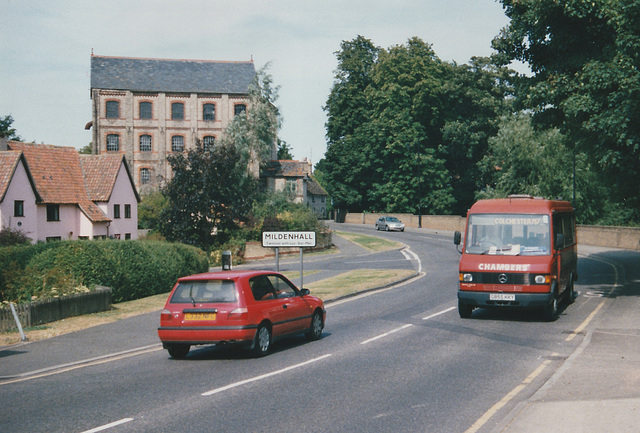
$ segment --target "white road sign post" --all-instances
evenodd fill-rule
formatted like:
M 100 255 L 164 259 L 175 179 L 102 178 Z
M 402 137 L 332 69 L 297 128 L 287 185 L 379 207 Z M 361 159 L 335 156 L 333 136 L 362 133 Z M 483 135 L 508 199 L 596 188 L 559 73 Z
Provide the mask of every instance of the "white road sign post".
M 303 247 L 316 247 L 316 233 L 313 231 L 299 231 L 277 232 L 266 232 L 266 231 L 262 233 L 262 246 L 268 248 L 275 248 L 276 262 L 276 271 L 279 271 L 279 247 L 300 247 L 300 288 L 303 289 Z

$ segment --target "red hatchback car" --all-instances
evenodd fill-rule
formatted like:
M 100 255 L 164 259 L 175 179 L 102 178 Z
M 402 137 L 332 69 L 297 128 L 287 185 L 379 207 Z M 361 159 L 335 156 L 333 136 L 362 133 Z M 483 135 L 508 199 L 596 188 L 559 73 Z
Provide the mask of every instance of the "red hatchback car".
M 180 278 L 170 294 L 161 316 L 158 334 L 163 346 L 173 358 L 185 358 L 192 345 L 215 344 L 241 344 L 253 351 L 256 356 L 263 356 L 268 353 L 274 340 L 287 336 L 304 333 L 309 340 L 318 340 L 321 336 L 326 317 L 323 300 L 309 294 L 307 289 L 300 290 L 280 273 L 268 271 L 226 271 L 198 274 Z

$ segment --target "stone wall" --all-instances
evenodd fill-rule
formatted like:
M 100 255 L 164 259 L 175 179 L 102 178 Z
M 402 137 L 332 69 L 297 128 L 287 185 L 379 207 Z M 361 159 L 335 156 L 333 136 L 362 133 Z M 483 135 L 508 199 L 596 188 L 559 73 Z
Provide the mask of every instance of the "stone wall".
M 579 244 L 634 250 L 640 250 L 640 228 L 628 227 L 596 226 L 591 226 L 579 225 L 577 228 L 577 235 Z M 465 218 L 458 216 L 442 216 L 424 215 L 421 217 L 422 223 L 422 228 L 427 229 L 447 231 L 459 231 L 464 232 L 465 228 Z M 367 213 L 348 213 L 345 218 L 345 223 L 356 224 L 374 225 L 375 221 L 383 214 Z M 384 214 L 396 217 L 404 223 L 406 227 L 410 227 L 415 228 L 419 227 L 419 219 L 417 215 L 405 214 Z

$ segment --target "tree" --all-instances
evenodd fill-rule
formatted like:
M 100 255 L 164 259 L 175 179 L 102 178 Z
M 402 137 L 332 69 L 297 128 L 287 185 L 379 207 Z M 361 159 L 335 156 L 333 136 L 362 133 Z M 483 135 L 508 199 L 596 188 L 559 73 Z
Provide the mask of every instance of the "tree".
M 292 150 L 290 146 L 283 140 L 278 139 L 278 143 L 277 158 L 279 160 L 293 160 L 293 156 L 291 152 Z
M 365 93 L 371 81 L 371 75 L 380 49 L 374 46 L 371 41 L 358 35 L 353 41 L 342 41 L 341 51 L 337 52 L 338 67 L 335 73 L 335 81 L 324 109 L 327 114 L 327 150 L 325 154 L 325 165 L 324 180 L 336 208 L 347 208 L 354 211 L 366 209 L 367 205 L 364 200 L 371 183 L 372 173 L 368 166 L 368 159 L 371 155 L 366 148 L 367 138 L 367 123 L 371 117 L 370 103 Z
M 91 155 L 93 152 L 93 148 L 92 143 L 88 143 L 88 144 L 78 150 L 78 153 L 81 154 Z
M 503 198 L 511 194 L 525 194 L 549 198 L 573 199 L 574 174 L 572 169 L 574 156 L 572 150 L 564 144 L 566 139 L 557 128 L 542 130 L 535 130 L 530 113 L 522 112 L 516 114 L 502 117 L 497 135 L 489 139 L 489 145 L 486 156 L 478 163 L 478 168 L 483 174 L 485 185 L 476 195 L 476 199 Z M 578 221 L 583 224 L 603 222 L 607 217 L 604 210 L 608 208 L 608 200 L 607 193 L 584 153 L 575 155 L 575 173 L 576 195 L 573 204 L 576 209 Z
M 577 153 L 584 152 L 589 156 L 593 168 L 600 171 L 614 199 L 633 211 L 635 220 L 640 221 L 640 193 L 637 186 L 640 182 L 640 74 L 640 25 L 640 2 L 636 0 L 572 0 L 560 2 L 552 0 L 538 0 L 525 2 L 514 0 L 501 0 L 511 22 L 492 43 L 498 53 L 495 57 L 496 62 L 503 65 L 515 60 L 527 63 L 534 75 L 530 77 L 518 76 L 517 102 L 519 106 L 534 111 L 536 124 L 546 128 L 557 127 L 567 138 L 570 148 Z
M 225 131 L 222 141 L 223 145 L 230 144 L 238 151 L 248 167 L 257 177 L 259 161 L 273 158 L 275 154 L 275 148 L 277 144 L 277 133 L 281 125 L 282 120 L 279 110 L 275 104 L 277 100 L 279 87 L 274 85 L 271 75 L 267 72 L 269 64 L 258 70 L 249 90 L 250 104 L 243 113 L 236 115 Z
M 461 213 L 472 204 L 475 191 L 479 186 L 480 175 L 476 164 L 486 151 L 488 138 L 497 132 L 497 118 L 509 107 L 504 96 L 511 90 L 505 84 L 506 68 L 493 67 L 488 59 L 475 58 L 468 67 L 442 62 L 427 43 L 418 38 L 410 38 L 406 44 L 394 46 L 387 50 L 374 47 L 370 41 L 361 36 L 350 42 L 343 42 L 336 79 L 325 109 L 328 113 L 327 131 L 328 147 L 322 166 L 322 179 L 336 206 L 355 211 L 363 210 L 400 212 Z
M 205 250 L 210 250 L 217 245 L 221 245 L 229 239 L 239 223 L 247 220 L 257 191 L 257 179 L 246 171 L 246 161 L 241 152 L 231 142 L 205 150 L 199 140 L 195 148 L 184 153 L 174 153 L 167 158 L 174 175 L 162 192 L 168 201 L 168 206 L 162 209 L 160 231 L 169 241 L 178 241 L 197 246 Z
M 0 138 L 5 138 L 8 140 L 17 141 L 21 141 L 21 138 L 16 134 L 16 130 L 11 127 L 14 121 L 13 117 L 11 115 L 7 115 L 3 117 L 0 117 Z

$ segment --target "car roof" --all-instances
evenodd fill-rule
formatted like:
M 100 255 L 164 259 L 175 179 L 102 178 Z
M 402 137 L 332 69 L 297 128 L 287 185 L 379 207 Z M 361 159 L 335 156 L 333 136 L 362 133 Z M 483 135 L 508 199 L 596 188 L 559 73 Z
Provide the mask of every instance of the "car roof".
M 209 272 L 180 277 L 177 281 L 202 280 L 214 280 L 218 279 L 223 280 L 236 280 L 243 277 L 250 278 L 258 275 L 273 274 L 282 275 L 277 272 L 265 270 L 231 270 L 229 271 L 221 271 Z

